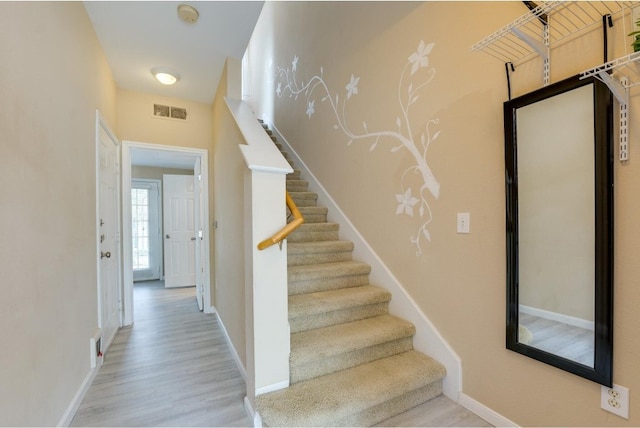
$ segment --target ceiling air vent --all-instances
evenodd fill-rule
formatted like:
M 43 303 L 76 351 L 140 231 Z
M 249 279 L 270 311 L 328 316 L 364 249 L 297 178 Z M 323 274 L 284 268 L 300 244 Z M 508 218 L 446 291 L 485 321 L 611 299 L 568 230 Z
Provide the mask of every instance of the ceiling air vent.
M 187 119 L 187 108 L 169 106 L 157 104 L 153 104 L 153 115 L 156 117 L 183 120 Z

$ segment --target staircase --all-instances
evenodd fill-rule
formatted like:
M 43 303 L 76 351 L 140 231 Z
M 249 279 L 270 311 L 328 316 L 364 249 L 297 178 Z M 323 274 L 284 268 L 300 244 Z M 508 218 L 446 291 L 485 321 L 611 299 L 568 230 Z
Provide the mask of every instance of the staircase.
M 291 332 L 290 387 L 256 397 L 256 406 L 265 426 L 372 426 L 442 394 L 442 379 L 446 373 L 441 364 L 413 349 L 414 325 L 389 314 L 388 307 L 391 296 L 385 289 L 369 284 L 370 265 L 352 260 L 353 243 L 339 239 L 339 224 L 327 222 L 327 208 L 316 206 L 317 194 L 308 191 L 308 182 L 301 179 L 299 169 L 287 176 L 287 189 L 305 219 L 304 223 L 288 237 L 288 271 L 289 317 Z M 288 161 L 295 167 L 280 144 L 275 143 Z

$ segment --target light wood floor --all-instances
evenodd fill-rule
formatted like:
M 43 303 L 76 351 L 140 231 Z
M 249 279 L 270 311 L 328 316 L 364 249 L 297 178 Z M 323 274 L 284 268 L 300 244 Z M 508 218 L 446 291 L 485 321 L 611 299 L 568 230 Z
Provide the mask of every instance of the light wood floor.
M 586 329 L 520 312 L 520 323 L 532 332 L 532 340 L 528 345 L 560 356 L 588 366 L 593 368 L 594 362 L 594 332 Z
M 165 289 L 160 281 L 135 284 L 135 325 L 120 330 L 105 357 L 105 361 L 72 421 L 72 426 L 252 426 L 252 422 L 245 412 L 243 402 L 246 386 L 236 366 L 215 315 L 209 315 L 198 311 L 193 288 Z M 490 426 L 487 422 L 443 396 L 381 423 L 377 426 Z

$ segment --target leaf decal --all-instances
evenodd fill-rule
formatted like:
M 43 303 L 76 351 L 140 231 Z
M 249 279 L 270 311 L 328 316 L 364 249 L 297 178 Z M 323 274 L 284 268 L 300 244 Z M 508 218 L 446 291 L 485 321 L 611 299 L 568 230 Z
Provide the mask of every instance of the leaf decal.
M 362 124 L 365 131 L 368 132 L 368 130 L 366 122 L 364 122 L 364 120 Z
M 431 141 L 433 141 L 438 138 L 438 137 L 440 133 L 440 131 L 437 131 L 433 136 L 431 139 Z
M 369 150 L 371 152 L 375 149 L 377 145 L 377 140 L 376 142 L 372 144 Z
M 353 140 L 349 140 L 347 144 L 349 147 L 353 142 Z
M 429 232 L 425 227 L 423 230 L 423 233 L 425 237 L 427 240 L 427 241 L 431 242 L 431 237 Z
M 421 204 L 419 209 L 419 213 L 420 217 L 423 217 L 424 215 L 424 206 L 425 205 Z
M 390 151 L 393 153 L 397 152 L 398 151 L 399 151 L 402 146 L 395 146 L 397 147 L 393 147 Z
M 401 126 L 401 122 L 400 117 L 397 117 L 396 121 L 396 125 L 398 126 L 399 129 Z
M 413 85 L 411 82 L 408 87 L 408 94 L 411 95 L 413 87 Z
M 412 104 L 416 102 L 418 100 L 419 96 L 415 96 L 415 97 L 411 99 L 410 104 Z

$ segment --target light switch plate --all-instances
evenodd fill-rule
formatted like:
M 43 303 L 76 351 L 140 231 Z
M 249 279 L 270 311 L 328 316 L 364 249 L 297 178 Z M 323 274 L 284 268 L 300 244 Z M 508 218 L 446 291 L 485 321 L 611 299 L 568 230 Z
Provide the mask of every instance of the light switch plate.
M 466 234 L 470 233 L 470 213 L 457 213 L 457 233 L 461 233 Z

